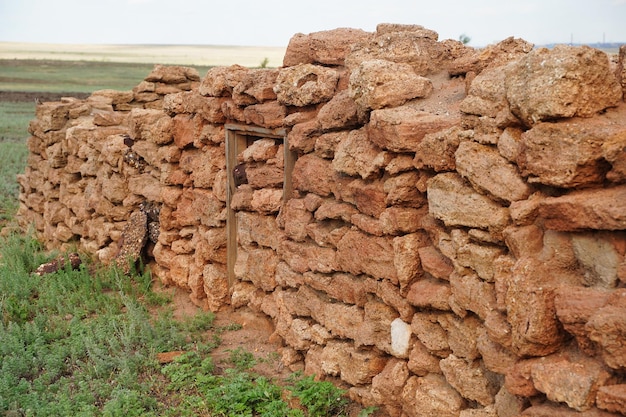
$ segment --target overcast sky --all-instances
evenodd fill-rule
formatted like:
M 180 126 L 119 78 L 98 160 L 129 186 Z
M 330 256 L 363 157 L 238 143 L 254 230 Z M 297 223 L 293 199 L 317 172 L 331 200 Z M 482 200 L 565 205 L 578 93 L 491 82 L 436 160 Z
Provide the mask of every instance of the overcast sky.
M 500 41 L 509 36 L 520 37 L 537 45 L 549 43 L 569 43 L 572 38 L 575 43 L 626 42 L 626 0 L 323 0 L 109 0 L 0 0 L 0 41 L 48 43 L 103 44 L 193 44 L 216 45 L 285 46 L 293 34 L 314 32 L 342 27 L 358 28 L 373 32 L 378 23 L 418 24 L 438 32 L 441 39 L 458 39 L 462 33 L 471 38 L 470 45 L 477 47 Z

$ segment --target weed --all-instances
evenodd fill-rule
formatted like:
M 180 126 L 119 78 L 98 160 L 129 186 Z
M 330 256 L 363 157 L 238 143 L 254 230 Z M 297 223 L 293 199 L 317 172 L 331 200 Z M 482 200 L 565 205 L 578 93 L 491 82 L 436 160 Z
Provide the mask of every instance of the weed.
M 151 310 L 152 280 L 149 273 L 127 277 L 114 268 L 95 270 L 87 266 L 74 270 L 69 267 L 41 277 L 30 273 L 39 264 L 55 254 L 46 254 L 33 238 L 14 235 L 0 239 L 0 357 L 0 415 L 53 416 L 65 415 L 86 416 L 243 416 L 294 417 L 338 416 L 345 412 L 346 402 L 345 393 L 328 382 L 318 382 L 295 373 L 286 383 L 279 383 L 251 371 L 259 359 L 242 348 L 230 350 L 228 362 L 217 367 L 211 355 L 219 340 L 218 333 L 241 326 L 214 327 L 214 313 L 201 313 L 182 321 L 174 320 L 171 309 L 161 308 L 159 314 Z M 162 367 L 156 362 L 156 353 L 180 350 L 187 352 Z M 292 409 L 289 401 L 295 397 L 300 406 Z M 276 355 L 261 360 L 276 360 Z M 361 415 L 368 416 L 366 408 Z
M 290 379 L 292 383 L 291 393 L 294 397 L 298 398 L 302 406 L 308 410 L 308 415 L 312 417 L 319 417 L 333 415 L 341 415 L 347 406 L 348 402 L 345 396 L 345 392 L 328 381 L 315 381 L 314 376 L 302 377 L 299 373 L 295 373 Z
M 233 350 L 227 350 L 230 354 L 229 360 L 235 368 L 240 371 L 244 371 L 252 368 L 256 364 L 256 360 L 253 354 L 240 347 Z

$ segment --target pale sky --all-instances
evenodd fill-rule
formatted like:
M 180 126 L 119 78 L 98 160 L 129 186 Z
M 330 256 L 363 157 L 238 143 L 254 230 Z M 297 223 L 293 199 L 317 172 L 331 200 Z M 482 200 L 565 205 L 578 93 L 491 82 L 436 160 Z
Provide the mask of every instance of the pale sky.
M 626 0 L 328 0 L 220 0 L 0 0 L 0 42 L 70 43 L 77 44 L 170 44 L 286 46 L 293 35 L 343 27 L 358 28 L 373 32 L 378 23 L 418 24 L 439 32 L 439 39 L 458 39 L 462 33 L 471 38 L 470 46 L 478 47 L 497 42 L 511 36 L 522 38 L 537 45 L 549 43 L 569 43 L 572 38 L 575 43 L 626 42 Z

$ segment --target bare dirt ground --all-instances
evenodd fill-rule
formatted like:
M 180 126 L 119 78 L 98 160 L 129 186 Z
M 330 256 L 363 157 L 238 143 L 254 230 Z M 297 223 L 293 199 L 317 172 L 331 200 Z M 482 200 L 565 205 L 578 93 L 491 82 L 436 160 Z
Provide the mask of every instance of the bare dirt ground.
M 82 99 L 86 98 L 90 95 L 89 93 L 67 92 L 61 93 L 39 92 L 6 91 L 0 91 L 0 102 L 34 102 L 39 99 L 42 102 L 58 101 L 63 97 L 72 97 Z
M 271 336 L 274 332 L 274 327 L 269 317 L 255 312 L 247 308 L 235 309 L 228 307 L 217 312 L 213 328 L 222 329 L 238 325 L 239 329 L 220 332 L 221 345 L 213 352 L 213 359 L 218 363 L 226 361 L 231 351 L 240 348 L 253 354 L 258 362 L 254 370 L 260 374 L 278 379 L 284 379 L 290 375 L 291 371 L 283 367 L 280 361 L 279 351 L 281 347 L 281 343 L 279 339 Z M 174 296 L 172 302 L 174 310 L 173 314 L 176 319 L 183 319 L 187 317 L 191 317 L 203 311 L 190 300 L 188 293 L 183 290 L 175 288 L 168 288 L 167 292 L 173 292 Z
M 224 366 L 229 358 L 231 351 L 239 349 L 253 354 L 257 361 L 252 370 L 256 373 L 272 379 L 278 383 L 286 379 L 293 374 L 292 370 L 283 366 L 280 360 L 280 352 L 282 345 L 280 338 L 273 336 L 274 327 L 270 318 L 261 313 L 257 313 L 247 308 L 233 309 L 229 307 L 217 312 L 213 327 L 217 329 L 231 327 L 234 323 L 239 329 L 220 332 L 221 345 L 212 352 L 212 356 L 217 366 Z M 164 290 L 174 294 L 172 302 L 174 309 L 174 318 L 181 319 L 191 317 L 203 311 L 190 300 L 188 293 L 180 289 L 174 288 L 160 289 L 157 283 L 157 290 Z M 352 402 L 347 408 L 347 417 L 357 417 L 363 406 Z M 343 389 L 348 387 L 337 378 L 325 378 Z M 377 410 L 371 417 L 383 417 L 382 410 Z

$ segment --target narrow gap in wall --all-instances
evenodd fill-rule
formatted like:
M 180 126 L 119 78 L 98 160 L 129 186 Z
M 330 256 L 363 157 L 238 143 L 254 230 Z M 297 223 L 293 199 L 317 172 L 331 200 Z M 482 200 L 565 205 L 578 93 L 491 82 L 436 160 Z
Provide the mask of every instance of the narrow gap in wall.
M 283 146 L 284 157 L 283 168 L 283 203 L 290 197 L 292 190 L 291 174 L 296 157 L 295 153 L 289 150 L 289 146 L 285 129 L 268 129 L 249 125 L 225 124 L 226 144 L 226 167 L 228 175 L 227 180 L 227 273 L 229 288 L 235 283 L 235 265 L 237 258 L 238 241 L 237 236 L 237 213 L 232 207 L 232 200 L 238 188 L 246 179 L 245 164 L 241 164 L 240 157 L 244 151 L 258 140 L 263 139 L 272 139 Z

